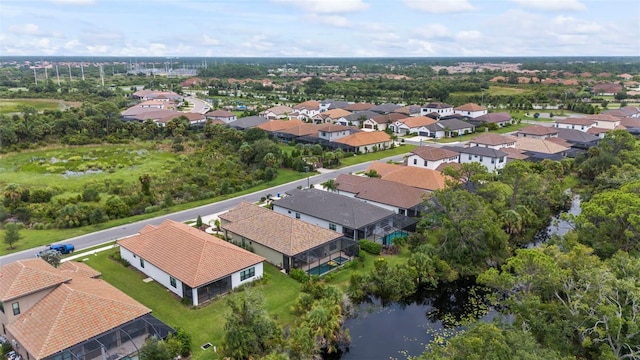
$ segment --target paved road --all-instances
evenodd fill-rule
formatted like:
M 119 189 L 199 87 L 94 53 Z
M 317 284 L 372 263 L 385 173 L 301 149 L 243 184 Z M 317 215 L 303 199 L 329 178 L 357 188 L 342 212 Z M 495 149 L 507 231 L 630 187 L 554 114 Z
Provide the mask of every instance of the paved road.
M 196 219 L 198 215 L 204 216 L 224 212 L 235 206 L 242 200 L 257 202 L 268 194 L 273 196 L 301 186 L 306 187 L 310 184 L 318 184 L 334 178 L 341 174 L 353 173 L 365 170 L 369 166 L 368 162 L 312 176 L 308 178 L 281 185 L 235 198 L 214 203 L 146 220 L 136 222 L 100 231 L 69 239 L 63 242 L 73 244 L 77 250 L 95 246 L 107 242 L 136 234 L 145 226 L 149 224 L 158 225 L 168 218 L 180 222 Z M 33 258 L 38 252 L 46 248 L 43 246 L 0 257 L 0 266 L 21 259 Z M 405 155 L 399 155 L 380 160 L 385 162 L 389 160 L 401 161 Z
M 188 112 L 203 114 L 210 110 L 210 106 L 207 102 L 202 100 L 195 97 L 189 97 L 185 98 L 189 103 L 193 104 L 193 108 Z

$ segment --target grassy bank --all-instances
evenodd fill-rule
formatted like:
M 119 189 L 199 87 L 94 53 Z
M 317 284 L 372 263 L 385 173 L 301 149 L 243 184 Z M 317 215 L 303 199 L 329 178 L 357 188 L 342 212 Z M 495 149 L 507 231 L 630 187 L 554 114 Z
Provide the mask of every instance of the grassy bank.
M 71 107 L 77 107 L 81 106 L 81 102 L 70 102 L 61 100 L 49 99 L 0 99 L 0 115 L 5 114 L 17 113 L 20 112 L 19 106 L 29 106 L 34 108 L 40 112 L 46 110 L 62 110 Z

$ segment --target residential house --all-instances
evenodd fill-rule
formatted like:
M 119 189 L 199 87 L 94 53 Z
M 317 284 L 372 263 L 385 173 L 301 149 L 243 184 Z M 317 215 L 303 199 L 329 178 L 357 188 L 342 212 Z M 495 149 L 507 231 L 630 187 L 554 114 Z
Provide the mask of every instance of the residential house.
M 133 93 L 132 96 L 134 98 L 144 100 L 142 101 L 149 100 L 156 100 L 168 102 L 173 102 L 179 104 L 183 102 L 184 98 L 183 96 L 171 91 L 144 90 L 140 90 Z
M 437 118 L 438 119 L 444 116 L 450 115 L 454 115 L 454 107 L 448 104 L 440 102 L 433 102 L 422 106 L 420 110 L 420 116 L 426 116 L 430 114 L 436 114 Z
M 407 118 L 407 115 L 395 112 L 379 115 L 366 120 L 363 123 L 363 128 L 366 129 L 385 131 L 390 124 L 392 124 L 401 119 Z
M 287 129 L 296 127 L 300 125 L 305 124 L 305 122 L 298 120 L 271 120 L 257 125 L 257 127 L 271 134 Z
M 147 225 L 136 235 L 119 240 L 120 256 L 132 266 L 157 282 L 179 297 L 185 299 L 191 304 L 196 306 L 233 289 L 262 277 L 264 258 L 237 246 L 213 236 L 186 224 L 170 220 L 166 220 L 158 226 Z
M 340 101 L 329 99 L 327 99 L 320 102 L 319 106 L 320 112 L 323 112 L 334 109 L 344 109 L 344 107 L 348 106 L 350 102 L 344 101 Z
M 300 220 L 336 231 L 355 241 L 362 239 L 368 239 L 386 244 L 390 243 L 391 235 L 397 231 L 402 231 L 416 221 L 407 221 L 406 217 L 399 215 L 392 211 L 352 197 L 344 196 L 334 192 L 314 189 L 297 190 L 290 191 L 283 198 L 273 201 L 273 211 L 291 217 L 299 216 Z
M 560 160 L 567 156 L 569 148 L 566 146 L 558 143 L 549 139 L 530 137 L 519 137 L 516 142 L 516 149 L 521 150 L 524 154 L 528 156 L 528 160 L 535 161 L 540 161 L 545 159 Z
M 343 107 L 343 109 L 354 113 L 357 113 L 369 110 L 375 107 L 375 104 L 367 103 L 353 103 Z M 378 114 L 380 113 L 375 113 Z
M 185 118 L 188 122 L 190 126 L 202 126 L 207 122 L 207 117 L 203 114 L 188 112 L 180 112 L 182 113 L 169 115 L 164 117 L 152 120 L 159 126 L 164 127 L 172 120 L 181 118 Z
M 336 121 L 338 124 L 346 126 L 357 126 L 359 127 L 367 120 L 380 115 L 381 114 L 367 110 L 363 110 L 365 111 L 354 112 L 350 115 L 344 117 Z
M 444 146 L 445 149 L 460 153 L 459 159 L 461 164 L 468 163 L 477 162 L 485 166 L 490 171 L 496 171 L 502 169 L 506 164 L 507 153 L 503 151 L 493 148 L 476 146 L 472 147 Z
M 280 106 L 275 106 L 263 111 L 259 113 L 259 115 L 266 118 L 270 120 L 283 119 L 289 119 L 289 115 L 294 111 L 291 107 L 282 105 L 278 105 Z
M 377 172 L 381 177 L 381 179 L 391 181 L 431 192 L 444 189 L 446 186 L 445 177 L 438 171 L 421 167 L 410 166 L 391 164 L 379 161 L 373 161 L 366 170 L 366 172 L 373 171 Z
M 426 137 L 427 136 L 434 138 L 439 138 L 461 136 L 465 134 L 469 134 L 475 132 L 475 126 L 467 122 L 461 120 L 455 119 L 450 119 L 446 120 L 440 120 L 435 123 L 419 128 L 418 134 L 426 133 Z
M 601 84 L 597 84 L 592 87 L 592 93 L 596 95 L 600 95 L 611 96 L 615 95 L 619 92 L 623 92 L 623 86 L 619 84 L 613 83 L 599 83 Z
M 379 131 L 373 131 L 371 132 L 359 132 L 333 140 L 333 143 L 337 144 L 347 151 L 359 153 L 366 153 L 389 148 L 392 142 L 391 138 L 387 133 Z
M 417 116 L 415 117 L 410 117 L 399 120 L 389 126 L 394 132 L 403 135 L 414 134 L 422 136 L 427 136 L 426 126 L 436 123 L 436 120 L 425 116 Z M 425 131 L 420 132 L 421 127 Z
M 269 122 L 270 120 L 264 117 L 258 116 L 250 116 L 248 117 L 243 117 L 229 123 L 227 124 L 231 127 L 243 131 L 252 128 L 257 127 L 262 124 Z
M 596 136 L 580 130 L 559 128 L 558 131 L 558 138 L 566 141 L 570 146 L 573 151 L 570 150 L 567 156 L 573 157 L 583 151 L 593 146 L 596 146 L 599 142 L 600 138 Z
M 406 115 L 406 117 L 413 116 L 421 116 L 421 111 L 422 107 L 419 105 L 406 105 L 395 110 L 394 112 Z
M 320 102 L 313 100 L 309 100 L 302 103 L 296 105 L 291 109 L 293 110 L 290 115 L 290 119 L 296 116 L 299 120 L 302 117 L 307 118 L 311 118 L 316 114 L 320 113 Z
M 468 118 L 476 118 L 480 116 L 484 115 L 488 113 L 487 109 L 483 106 L 473 103 L 469 103 L 454 108 L 454 113 L 462 115 Z
M 398 214 L 413 217 L 418 216 L 424 209 L 422 204 L 425 198 L 429 196 L 429 192 L 412 186 L 379 178 L 370 178 L 365 176 L 361 176 L 346 174 L 341 174 L 335 180 L 337 184 L 337 189 L 341 195 L 352 197 L 392 211 Z
M 600 128 L 604 129 L 613 130 L 617 128 L 621 125 L 621 119 L 618 117 L 606 114 L 594 114 L 592 115 L 588 115 L 584 119 L 596 121 L 595 128 Z
M 583 118 L 573 118 L 569 117 L 564 119 L 556 119 L 554 123 L 554 127 L 561 129 L 572 129 L 581 131 L 585 132 L 596 125 L 596 121 L 591 119 Z
M 384 104 L 377 105 L 368 109 L 368 110 L 379 113 L 380 114 L 388 114 L 393 112 L 402 106 L 399 105 L 390 103 L 382 103 Z
M 237 121 L 237 117 L 234 113 L 219 109 L 217 110 L 213 110 L 206 113 L 205 115 L 207 119 L 216 120 L 220 120 L 227 124 L 233 121 Z
M 317 137 L 319 132 L 318 125 L 310 123 L 303 123 L 292 127 L 288 127 L 284 129 L 272 132 L 272 135 L 276 138 L 288 143 L 302 137 L 306 137 L 310 136 Z
M 352 113 L 346 110 L 342 109 L 331 109 L 317 114 L 312 117 L 312 121 L 317 124 L 332 123 L 340 122 L 340 121 L 344 123 L 347 122 L 346 119 L 347 116 L 352 115 Z
M 94 360 L 104 360 L 138 356 L 138 350 L 149 336 L 164 338 L 175 331 L 153 316 L 151 310 L 98 277 L 100 273 L 83 263 L 63 262 L 57 269 L 38 257 L 9 263 L 0 267 L 0 322 L 2 326 L 2 334 L 22 359 L 39 360 L 79 359 Z
M 640 107 L 636 106 L 626 106 L 618 109 L 614 109 L 606 110 L 601 114 L 604 114 L 609 115 L 621 118 L 640 118 Z
M 546 139 L 552 137 L 557 137 L 558 132 L 557 128 L 553 127 L 549 127 L 540 125 L 531 125 L 533 126 L 528 126 L 521 129 L 517 132 L 517 137 L 520 138 L 525 138 L 523 137 L 529 138 Z
M 449 163 L 459 163 L 459 153 L 447 149 L 430 146 L 420 146 L 410 152 L 405 163 L 409 166 L 420 167 L 433 170 L 437 170 L 441 165 Z
M 498 150 L 506 148 L 515 148 L 516 138 L 512 136 L 495 134 L 493 133 L 485 133 L 474 138 L 469 141 L 467 146 L 472 147 L 476 146 L 490 148 Z
M 266 260 L 288 272 L 294 268 L 310 271 L 316 264 L 320 265 L 330 259 L 342 256 L 355 256 L 358 250 L 357 242 L 336 231 L 300 220 L 301 214 L 297 214 L 292 217 L 287 216 L 254 204 L 243 201 L 231 210 L 219 216 L 221 223 L 221 227 L 227 239 L 235 243 L 239 243 L 252 248 L 254 253 L 265 258 Z
M 177 117 L 184 113 L 174 110 L 160 109 L 154 108 L 150 108 L 132 107 L 122 112 L 121 114 L 124 121 L 132 121 L 143 122 L 147 120 L 151 120 L 154 121 L 159 119 L 166 118 L 170 116 Z
M 467 121 L 477 126 L 482 125 L 495 124 L 499 127 L 504 127 L 513 124 L 513 119 L 510 113 L 506 112 L 496 112 L 492 113 L 487 113 L 474 118 L 471 118 Z
M 337 124 L 326 124 L 322 125 L 317 126 L 318 137 L 329 141 L 333 141 L 337 139 L 343 138 L 351 134 L 351 130 L 349 127 Z

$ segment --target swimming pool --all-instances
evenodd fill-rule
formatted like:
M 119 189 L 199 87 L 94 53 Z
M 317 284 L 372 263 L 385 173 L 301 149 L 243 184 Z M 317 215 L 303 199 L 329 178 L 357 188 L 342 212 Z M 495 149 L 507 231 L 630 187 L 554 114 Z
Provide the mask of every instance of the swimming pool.
M 409 233 L 405 231 L 401 230 L 393 232 L 387 235 L 383 238 L 383 244 L 386 245 L 392 245 L 393 243 L 393 239 L 400 237 L 405 237 L 409 235 Z
M 337 256 L 339 257 L 334 258 L 329 261 L 318 266 L 310 269 L 306 272 L 310 275 L 316 275 L 320 276 L 330 271 L 336 267 L 346 263 L 349 259 L 341 256 Z

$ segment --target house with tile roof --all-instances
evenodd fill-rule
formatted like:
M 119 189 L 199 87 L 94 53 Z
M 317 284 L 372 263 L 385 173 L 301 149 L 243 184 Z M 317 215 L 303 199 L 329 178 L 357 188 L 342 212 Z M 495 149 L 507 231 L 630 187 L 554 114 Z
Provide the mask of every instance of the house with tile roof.
M 374 152 L 378 150 L 383 150 L 388 148 L 391 146 L 392 140 L 390 136 L 386 133 L 381 131 L 373 131 L 371 132 L 358 132 L 333 140 L 333 143 L 337 144 L 345 150 L 350 152 L 363 153 Z
M 68 359 L 111 359 L 135 356 L 147 337 L 152 336 L 163 338 L 175 331 L 151 315 L 151 310 L 99 278 L 100 274 L 83 263 L 64 262 L 56 269 L 40 258 L 15 261 L 0 267 L 0 321 L 3 333 L 23 359 L 47 360 Z
M 299 118 L 302 117 L 307 118 L 311 118 L 316 114 L 320 113 L 320 102 L 313 100 L 309 100 L 295 105 L 292 109 L 292 113 L 290 114 L 290 118 L 295 117 Z M 293 114 L 298 113 L 295 115 Z
M 613 116 L 621 118 L 640 118 L 640 107 L 636 106 L 627 106 L 617 109 L 613 109 L 605 110 L 602 114 L 610 115 Z
M 344 122 L 346 121 L 346 117 L 352 114 L 352 112 L 342 109 L 332 109 L 320 113 L 313 116 L 312 121 L 317 124 L 330 123 L 335 123 L 340 121 Z
M 518 138 L 527 138 L 546 139 L 552 137 L 557 137 L 558 132 L 557 129 L 558 128 L 539 125 L 531 125 L 518 130 L 517 135 Z
M 483 115 L 487 114 L 488 112 L 486 107 L 473 103 L 468 103 L 454 108 L 454 114 L 459 114 L 468 118 L 476 118 Z
M 448 104 L 440 102 L 433 102 L 422 106 L 420 110 L 420 116 L 426 116 L 433 113 L 437 114 L 437 118 L 445 116 L 454 114 L 454 107 Z
M 351 112 L 356 113 L 368 110 L 371 111 L 370 109 L 374 108 L 376 104 L 366 103 L 353 103 L 343 107 L 343 109 Z
M 258 116 L 250 116 L 248 117 L 243 117 L 229 123 L 228 122 L 228 126 L 240 130 L 246 130 L 267 122 L 271 120 L 264 117 Z
M 261 129 L 269 133 L 280 131 L 298 126 L 306 123 L 300 120 L 271 120 L 260 124 L 256 126 L 256 127 Z
M 418 128 L 418 134 L 426 134 L 426 136 L 439 139 L 439 138 L 460 136 L 472 133 L 475 131 L 475 126 L 467 122 L 457 119 L 448 119 L 444 120 L 440 120 L 435 123 Z
M 390 241 L 390 234 L 404 230 L 415 224 L 415 220 L 409 219 L 392 211 L 355 198 L 341 195 L 335 192 L 312 189 L 296 189 L 289 192 L 283 198 L 273 201 L 273 211 L 291 217 L 299 216 L 300 220 L 339 232 L 356 241 L 360 239 L 367 239 L 389 245 Z
M 545 159 L 560 160 L 567 156 L 569 147 L 558 143 L 549 139 L 527 137 L 525 138 L 518 138 L 516 142 L 516 149 L 521 150 L 524 154 L 528 156 L 528 160 L 535 161 L 540 161 Z
M 448 163 L 459 163 L 459 153 L 449 150 L 437 147 L 429 146 L 419 146 L 409 153 L 406 162 L 407 166 L 421 167 L 433 170 L 437 170 L 442 165 Z
M 499 127 L 504 127 L 514 123 L 513 119 L 510 113 L 506 112 L 495 112 L 491 113 L 487 113 L 483 115 L 478 116 L 474 118 L 471 118 L 467 121 L 477 126 L 491 124 L 495 124 Z
M 366 110 L 356 112 L 352 112 L 352 114 L 338 120 L 335 122 L 341 125 L 348 126 L 359 126 L 367 120 L 380 115 L 380 114 L 372 111 Z
M 585 132 L 592 127 L 595 127 L 596 121 L 592 119 L 584 118 L 576 118 L 568 117 L 564 119 L 556 119 L 554 122 L 554 127 L 560 129 L 572 129 L 581 131 Z
M 506 165 L 507 155 L 504 151 L 486 147 L 481 147 L 477 146 L 471 147 L 449 146 L 444 146 L 445 149 L 460 153 L 460 164 L 477 162 L 485 166 L 490 171 L 496 171 L 502 169 Z
M 429 125 L 437 123 L 435 122 L 437 121 L 429 117 L 423 116 L 417 116 L 413 117 L 408 117 L 399 120 L 389 126 L 394 132 L 402 135 L 406 135 L 414 133 L 423 136 L 427 136 L 427 132 L 420 133 L 420 129 Z
M 233 113 L 225 110 L 217 109 L 218 110 L 213 110 L 206 113 L 205 115 L 207 119 L 216 120 L 220 120 L 227 124 L 233 121 L 237 120 L 237 116 Z
M 351 135 L 351 130 L 349 127 L 337 124 L 324 124 L 317 126 L 318 137 L 325 140 L 329 141 L 333 141 Z
M 382 103 L 384 104 L 377 105 L 369 109 L 368 110 L 376 112 L 380 114 L 388 114 L 393 112 L 397 109 L 401 107 L 401 106 L 396 104 L 390 103 Z
M 206 123 L 207 119 L 205 115 L 197 113 L 187 112 L 179 112 L 181 113 L 166 116 L 161 118 L 156 119 L 152 120 L 160 127 L 165 127 L 167 123 L 175 119 L 183 118 L 187 120 L 190 126 L 202 126 Z
M 414 187 L 431 192 L 436 190 L 440 190 L 446 188 L 445 177 L 438 171 L 421 167 L 392 164 L 379 161 L 373 161 L 365 171 L 366 172 L 373 170 L 377 172 L 381 177 L 381 179 L 395 182 Z
M 505 148 L 515 148 L 516 138 L 508 135 L 503 135 L 492 133 L 485 133 L 475 137 L 468 142 L 468 146 L 471 147 L 477 146 L 482 147 L 492 148 L 497 150 Z
M 420 116 L 421 114 L 421 108 L 423 108 L 419 105 L 405 105 L 395 110 L 394 112 L 406 115 L 406 117 L 411 116 Z
M 366 129 L 385 131 L 390 124 L 392 124 L 401 119 L 407 118 L 408 115 L 403 114 L 395 112 L 379 115 L 368 119 L 363 122 L 363 128 Z
M 294 141 L 299 138 L 304 137 L 312 136 L 317 137 L 319 132 L 318 125 L 311 123 L 303 123 L 298 125 L 277 131 L 273 131 L 272 134 L 275 138 L 283 141 L 287 143 Z
M 188 225 L 170 220 L 166 220 L 158 226 L 147 225 L 136 235 L 119 240 L 121 258 L 126 260 L 135 268 L 156 281 L 181 298 L 186 299 L 195 306 L 201 304 L 242 285 L 262 277 L 264 258 Z
M 316 263 L 324 261 L 327 257 L 334 258 L 342 255 L 350 257 L 356 255 L 358 250 L 357 243 L 352 239 L 346 237 L 342 234 L 328 228 L 306 222 L 300 219 L 301 215 L 295 214 L 291 217 L 248 202 L 243 201 L 226 213 L 220 215 L 221 227 L 229 241 L 251 247 L 256 254 L 264 258 L 269 262 L 289 272 L 292 268 L 308 270 Z
M 596 122 L 594 128 L 601 128 L 611 130 L 618 128 L 621 124 L 621 119 L 618 117 L 606 114 L 592 114 L 594 115 L 589 115 L 584 118 L 588 120 L 592 120 Z
M 319 105 L 320 111 L 321 112 L 323 112 L 334 109 L 342 109 L 350 104 L 346 101 L 333 100 L 331 99 L 328 99 L 321 101 Z
M 288 119 L 290 114 L 294 111 L 291 107 L 282 105 L 278 106 L 274 106 L 259 113 L 259 115 L 266 118 L 270 120 L 283 119 Z
M 377 178 L 347 174 L 341 174 L 335 180 L 338 185 L 337 188 L 341 195 L 353 197 L 357 199 L 371 203 L 375 205 L 392 211 L 398 214 L 413 217 L 418 216 L 424 209 L 423 202 L 429 195 L 428 191 L 401 183 Z
M 593 146 L 599 145 L 600 138 L 596 136 L 583 131 L 572 129 L 568 129 L 558 128 L 558 138 L 564 140 L 570 144 L 572 148 L 577 149 L 581 149 L 585 150 Z

